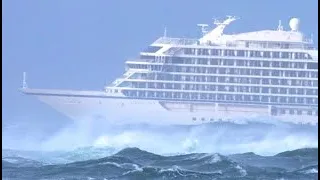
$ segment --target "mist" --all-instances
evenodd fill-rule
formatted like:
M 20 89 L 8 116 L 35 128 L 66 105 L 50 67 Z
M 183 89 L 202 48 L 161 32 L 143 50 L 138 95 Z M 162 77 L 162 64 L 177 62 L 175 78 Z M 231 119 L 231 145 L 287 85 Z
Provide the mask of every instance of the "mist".
M 318 147 L 318 130 L 317 126 L 307 125 L 301 125 L 286 123 L 281 123 L 271 124 L 255 122 L 244 124 L 237 124 L 225 122 L 221 122 L 192 126 L 155 126 L 147 125 L 115 126 L 111 125 L 101 120 L 79 120 L 65 126 L 49 134 L 45 132 L 45 128 L 41 127 L 36 127 L 29 123 L 10 125 L 6 125 L 3 130 L 3 147 L 11 149 L 45 151 L 67 151 L 82 147 L 111 147 L 120 150 L 127 147 L 135 147 L 155 153 L 160 154 L 202 153 L 214 153 L 229 154 L 251 152 L 262 155 L 273 155 L 280 152 L 290 150 L 309 147 Z

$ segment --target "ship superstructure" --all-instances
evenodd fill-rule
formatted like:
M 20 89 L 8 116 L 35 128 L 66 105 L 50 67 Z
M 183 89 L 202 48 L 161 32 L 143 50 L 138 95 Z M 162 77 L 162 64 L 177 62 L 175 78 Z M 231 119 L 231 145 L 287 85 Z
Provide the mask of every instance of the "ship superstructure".
M 237 122 L 244 118 L 280 119 L 295 122 L 301 122 L 318 123 L 318 52 L 311 39 L 307 39 L 299 30 L 299 19 L 293 18 L 289 22 L 291 30 L 285 31 L 280 22 L 276 30 L 265 30 L 235 34 L 230 35 L 224 34 L 224 30 L 229 24 L 238 19 L 234 17 L 229 17 L 221 22 L 215 21 L 216 27 L 210 31 L 203 31 L 203 36 L 198 39 L 172 38 L 165 35 L 155 41 L 135 59 L 126 61 L 126 70 L 122 77 L 117 79 L 103 91 L 46 90 L 23 88 L 23 91 L 27 94 L 37 95 L 41 100 L 74 119 L 83 118 L 103 118 L 113 123 L 126 123 L 177 124 L 196 124 L 227 120 Z M 208 25 L 200 24 L 203 29 Z

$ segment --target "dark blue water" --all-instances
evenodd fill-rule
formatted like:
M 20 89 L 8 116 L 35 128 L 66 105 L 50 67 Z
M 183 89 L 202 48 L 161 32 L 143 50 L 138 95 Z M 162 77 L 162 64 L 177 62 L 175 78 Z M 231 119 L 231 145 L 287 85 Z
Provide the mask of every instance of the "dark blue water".
M 74 151 L 64 152 L 19 151 L 7 149 L 2 149 L 2 179 L 22 179 L 26 180 L 49 179 L 55 179 L 118 180 L 132 180 L 188 179 L 192 180 L 197 179 L 253 179 L 272 180 L 279 179 L 307 180 L 314 179 L 318 179 L 318 148 L 307 148 L 290 151 L 286 151 L 272 156 L 261 156 L 251 152 L 239 154 L 228 155 L 200 153 L 196 153 L 166 156 L 154 154 L 137 148 L 127 148 L 117 151 L 112 148 L 103 148 L 87 147 L 78 149 Z

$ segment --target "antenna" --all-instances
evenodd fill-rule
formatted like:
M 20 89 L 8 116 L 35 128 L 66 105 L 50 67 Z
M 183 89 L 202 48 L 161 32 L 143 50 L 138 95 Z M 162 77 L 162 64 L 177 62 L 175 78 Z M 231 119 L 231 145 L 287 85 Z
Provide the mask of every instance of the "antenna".
M 25 89 L 27 88 L 26 77 L 26 72 L 23 72 L 23 81 L 22 88 Z
M 278 28 L 277 29 L 278 31 L 282 31 L 283 29 L 283 27 L 281 23 L 281 20 L 279 20 Z
M 208 27 L 208 24 L 197 24 L 197 27 L 198 25 L 201 29 L 202 35 L 204 36 L 207 32 L 206 27 Z
M 164 31 L 164 37 L 167 37 L 167 28 L 165 26 Z

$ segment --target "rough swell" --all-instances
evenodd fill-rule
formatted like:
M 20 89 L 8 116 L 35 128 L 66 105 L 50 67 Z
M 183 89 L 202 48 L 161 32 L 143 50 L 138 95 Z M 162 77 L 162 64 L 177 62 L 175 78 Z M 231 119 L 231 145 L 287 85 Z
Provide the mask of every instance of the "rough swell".
M 317 179 L 318 171 L 318 148 L 307 148 L 283 152 L 273 156 L 262 156 L 252 153 L 235 154 L 226 156 L 219 154 L 196 153 L 179 155 L 165 156 L 155 154 L 136 148 L 127 148 L 113 154 L 102 158 L 81 161 L 81 157 L 78 157 L 80 161 L 76 161 L 67 163 L 49 165 L 42 162 L 24 158 L 7 150 L 2 158 L 2 167 L 3 178 L 14 179 L 113 179 L 111 180 L 144 179 Z M 89 151 L 93 148 L 83 148 Z M 5 154 L 10 155 L 6 157 Z

